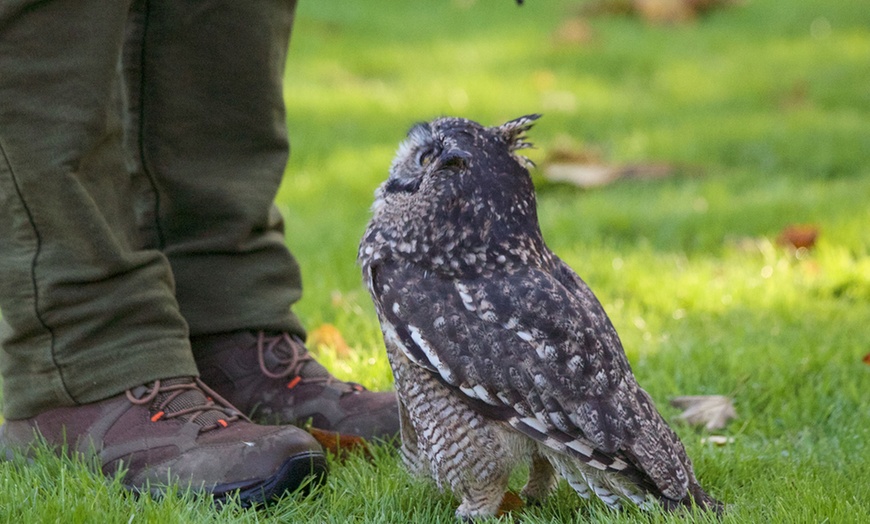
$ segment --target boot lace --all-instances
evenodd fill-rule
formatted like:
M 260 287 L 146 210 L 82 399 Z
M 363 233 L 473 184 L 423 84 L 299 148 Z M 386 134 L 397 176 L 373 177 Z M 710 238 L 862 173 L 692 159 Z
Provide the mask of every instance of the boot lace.
M 286 332 L 275 335 L 268 335 L 262 331 L 258 333 L 257 350 L 259 366 L 264 375 L 273 379 L 293 378 L 286 384 L 289 390 L 300 384 L 319 384 L 338 387 L 346 392 L 363 391 L 365 388 L 359 384 L 341 381 L 335 378 L 312 357 L 301 340 Z M 271 371 L 266 363 L 266 354 L 271 354 L 271 359 L 278 371 Z
M 183 377 L 164 380 L 155 380 L 153 383 L 126 391 L 127 400 L 136 405 L 149 405 L 153 414 L 151 418 L 152 422 L 182 417 L 201 426 L 200 433 L 222 428 L 239 419 L 250 421 L 222 397 L 197 378 L 191 377 Z M 143 394 L 140 388 L 145 388 Z

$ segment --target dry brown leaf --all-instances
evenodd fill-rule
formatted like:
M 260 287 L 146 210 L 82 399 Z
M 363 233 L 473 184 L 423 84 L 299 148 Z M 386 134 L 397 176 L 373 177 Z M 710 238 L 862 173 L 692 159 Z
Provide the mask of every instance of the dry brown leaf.
M 690 22 L 700 15 L 717 8 L 741 4 L 743 0 L 597 0 L 599 1 L 585 3 L 581 11 L 588 15 L 622 15 L 629 16 L 636 15 L 651 23 L 660 24 L 669 24 Z
M 353 435 L 344 435 L 334 432 L 319 429 L 309 426 L 306 429 L 323 448 L 331 453 L 340 461 L 344 460 L 352 453 L 361 454 L 367 459 L 371 460 L 373 458 L 367 441 L 361 437 Z
M 585 19 L 577 17 L 578 18 L 570 18 L 564 21 L 557 29 L 554 35 L 554 39 L 558 43 L 576 45 L 588 44 L 594 40 L 594 34 L 592 28 Z
M 782 245 L 796 249 L 803 248 L 808 249 L 812 248 L 815 244 L 819 234 L 819 227 L 809 224 L 799 224 L 797 225 L 790 225 L 783 229 L 778 238 L 778 242 Z
M 643 164 L 631 164 L 620 167 L 620 178 L 627 179 L 654 179 L 665 178 L 674 175 L 676 171 L 676 167 L 662 163 L 647 163 Z
M 556 144 L 547 150 L 545 163 L 550 164 L 598 164 L 603 163 L 603 159 L 604 154 L 600 147 L 594 145 L 584 144 L 577 144 L 576 140 L 568 135 L 560 135 L 556 140 Z
M 333 325 L 326 323 L 308 332 L 307 345 L 312 348 L 318 348 L 325 347 L 333 349 L 339 357 L 346 357 L 350 355 L 351 349 L 344 339 L 340 331 Z
M 500 517 L 506 514 L 518 511 L 523 508 L 525 504 L 521 497 L 516 493 L 512 491 L 506 491 L 497 512 L 496 516 Z
M 543 173 L 546 178 L 553 181 L 566 182 L 579 187 L 588 188 L 603 186 L 611 183 L 619 178 L 619 174 L 615 168 L 603 165 L 591 164 L 549 163 L 543 169 Z
M 650 22 L 660 24 L 666 24 L 681 23 L 689 21 L 695 18 L 696 12 L 692 5 L 685 0 L 633 0 L 634 8 L 643 19 Z
M 684 396 L 671 399 L 671 405 L 685 410 L 679 415 L 679 419 L 691 425 L 702 426 L 709 431 L 725 428 L 729 420 L 738 418 L 731 398 L 719 395 L 710 395 L 708 396 Z
M 619 166 L 612 166 L 596 163 L 550 162 L 543 167 L 543 173 L 546 178 L 553 181 L 564 182 L 583 188 L 591 188 L 606 185 L 621 179 L 654 179 L 667 177 L 673 175 L 675 170 L 672 166 L 661 164 L 639 164 Z

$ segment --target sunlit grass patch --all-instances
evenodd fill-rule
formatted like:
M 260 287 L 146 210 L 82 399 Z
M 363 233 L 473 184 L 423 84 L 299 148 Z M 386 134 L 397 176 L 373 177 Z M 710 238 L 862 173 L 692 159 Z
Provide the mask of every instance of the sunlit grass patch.
M 529 155 L 543 165 L 554 146 L 567 142 L 596 153 L 605 164 L 661 162 L 675 167 L 673 177 L 652 181 L 624 181 L 591 191 L 551 182 L 535 169 L 541 227 L 548 244 L 592 286 L 616 325 L 636 375 L 670 422 L 678 415 L 667 399 L 684 394 L 721 394 L 733 397 L 739 418 L 720 433 L 735 440 L 721 447 L 701 442 L 707 433 L 675 423 L 705 487 L 730 506 L 724 522 L 864 522 L 870 512 L 870 367 L 861 361 L 870 350 L 870 12 L 861 0 L 829 2 L 756 0 L 716 12 L 684 26 L 656 26 L 625 16 L 589 19 L 590 41 L 570 45 L 554 37 L 564 19 L 578 16 L 581 1 L 530 0 L 520 9 L 509 0 L 302 2 L 288 61 L 285 92 L 293 154 L 276 203 L 286 218 L 288 244 L 301 263 L 306 293 L 295 309 L 310 328 L 332 323 L 352 350 L 348 357 L 326 347 L 317 357 L 341 378 L 388 390 L 392 381 L 377 321 L 355 261 L 375 187 L 384 180 L 396 146 L 412 123 L 445 114 L 469 117 L 490 125 L 531 112 L 545 113 L 529 135 L 538 148 Z M 15 522 L 454 522 L 455 499 L 405 472 L 394 449 L 377 447 L 373 463 L 358 457 L 332 464 L 331 480 L 313 498 L 290 498 L 263 512 L 222 509 L 180 493 L 158 499 L 132 497 L 83 465 L 39 455 L 35 465 L 0 463 L 0 520 Z M 632 511 L 619 514 L 577 499 L 564 484 L 546 504 L 506 518 L 504 522 L 686 522 L 678 517 Z M 818 229 L 818 242 L 799 253 L 777 242 L 785 226 L 804 223 Z M 522 486 L 521 473 L 510 486 Z

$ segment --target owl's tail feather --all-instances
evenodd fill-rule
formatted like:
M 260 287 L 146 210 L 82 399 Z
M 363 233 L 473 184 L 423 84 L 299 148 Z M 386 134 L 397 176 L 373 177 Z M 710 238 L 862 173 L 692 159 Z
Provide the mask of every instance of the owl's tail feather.
M 723 515 L 725 509 L 725 505 L 712 497 L 703 490 L 699 484 L 694 483 L 689 490 L 696 505 L 700 508 L 706 511 L 711 511 L 720 517 Z
M 631 482 L 625 482 L 620 476 L 606 473 L 602 471 L 588 466 L 582 462 L 571 457 L 555 454 L 548 454 L 548 458 L 559 473 L 582 498 L 589 499 L 593 494 L 608 506 L 619 509 L 624 501 L 629 501 L 643 508 L 649 507 L 650 503 L 642 492 L 635 488 Z
M 685 511 L 695 507 L 700 510 L 712 512 L 721 517 L 724 510 L 724 505 L 706 493 L 696 481 L 691 483 L 685 498 L 678 500 L 665 497 L 649 482 L 637 483 L 635 479 L 619 474 L 614 475 L 592 468 L 577 460 L 557 453 L 546 453 L 547 457 L 557 471 L 582 498 L 587 499 L 594 495 L 607 505 L 616 509 L 620 508 L 623 502 L 629 501 L 642 509 L 651 509 L 657 500 L 666 511 Z
M 695 507 L 703 511 L 715 513 L 721 519 L 725 509 L 725 505 L 708 494 L 703 489 L 697 482 L 693 482 L 689 487 L 687 496 L 683 499 L 677 500 L 661 497 L 660 501 L 663 507 L 670 511 L 681 511 Z

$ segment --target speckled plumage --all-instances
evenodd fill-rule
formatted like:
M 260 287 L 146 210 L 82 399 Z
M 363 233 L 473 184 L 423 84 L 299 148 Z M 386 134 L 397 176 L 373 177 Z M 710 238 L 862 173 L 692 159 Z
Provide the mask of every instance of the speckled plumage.
M 544 244 L 537 221 L 534 191 L 526 166 L 530 163 L 517 152 L 528 145 L 523 136 L 538 115 L 530 115 L 490 129 L 464 119 L 444 118 L 415 126 L 399 148 L 387 181 L 377 190 L 372 219 L 360 246 L 359 259 L 380 320 L 400 400 L 403 452 L 408 468 L 452 489 L 462 500 L 456 514 L 467 519 L 496 513 L 513 466 L 523 462 L 530 463 L 530 478 L 523 492 L 528 499 L 544 499 L 560 474 L 582 497 L 596 496 L 613 507 L 627 500 L 644 506 L 655 500 L 670 508 L 692 505 L 719 510 L 720 505 L 699 486 L 682 444 L 656 410 L 649 396 L 637 384 L 613 326 L 588 286 Z

